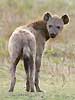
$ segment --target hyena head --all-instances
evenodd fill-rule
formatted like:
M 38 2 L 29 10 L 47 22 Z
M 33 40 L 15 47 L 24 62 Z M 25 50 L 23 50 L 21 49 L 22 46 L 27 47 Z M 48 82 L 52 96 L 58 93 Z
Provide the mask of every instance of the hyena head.
M 69 17 L 66 15 L 64 15 L 60 18 L 56 16 L 51 16 L 51 14 L 47 12 L 46 12 L 43 17 L 43 19 L 46 24 L 47 30 L 49 34 L 49 37 L 54 38 L 58 35 L 58 32 L 59 34 L 62 30 L 64 25 L 67 24 L 68 24 L 69 20 Z

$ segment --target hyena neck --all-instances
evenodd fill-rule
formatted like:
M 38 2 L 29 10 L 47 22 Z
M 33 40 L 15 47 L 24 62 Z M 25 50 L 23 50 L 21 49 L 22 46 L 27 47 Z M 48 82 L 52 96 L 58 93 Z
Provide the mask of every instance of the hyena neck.
M 42 20 L 34 22 L 31 24 L 27 26 L 32 26 L 35 30 L 39 32 L 39 34 L 43 34 L 42 35 L 46 40 L 46 42 L 49 38 L 49 35 L 46 27 L 46 23 L 43 21 Z

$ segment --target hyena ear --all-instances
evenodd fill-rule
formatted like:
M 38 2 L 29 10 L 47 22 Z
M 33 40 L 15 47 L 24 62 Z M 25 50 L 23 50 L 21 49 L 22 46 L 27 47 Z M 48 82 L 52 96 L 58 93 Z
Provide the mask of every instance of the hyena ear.
M 47 12 L 43 15 L 43 19 L 46 23 L 49 19 L 50 18 L 52 17 L 49 12 Z
M 61 17 L 64 23 L 64 24 L 68 24 L 69 20 L 69 17 L 66 15 L 64 15 Z

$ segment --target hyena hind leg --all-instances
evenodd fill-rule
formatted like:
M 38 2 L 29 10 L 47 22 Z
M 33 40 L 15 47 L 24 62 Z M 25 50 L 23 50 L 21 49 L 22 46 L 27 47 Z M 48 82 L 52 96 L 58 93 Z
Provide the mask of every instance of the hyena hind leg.
M 29 47 L 28 49 L 26 48 L 25 47 L 23 51 L 25 52 L 23 54 L 24 66 L 26 73 L 27 77 L 26 82 L 26 91 L 29 91 L 34 92 L 34 75 L 33 75 L 35 70 L 34 65 L 33 57 L 31 53 Z
M 35 63 L 33 57 L 34 56 L 30 56 L 30 60 L 31 58 L 30 63 L 30 82 L 31 88 L 31 92 L 34 92 L 35 80 Z
M 30 71 L 29 66 L 29 61 L 28 57 L 24 56 L 23 59 L 25 72 L 26 72 L 26 91 L 28 91 L 29 93 L 30 89 L 30 81 L 29 83 L 30 77 L 30 73 L 29 69 Z
M 11 78 L 11 82 L 9 90 L 9 92 L 13 92 L 16 81 L 16 74 L 15 76 L 16 71 L 16 67 L 20 59 L 20 57 L 18 57 L 12 62 L 11 60 L 11 66 L 10 70 Z

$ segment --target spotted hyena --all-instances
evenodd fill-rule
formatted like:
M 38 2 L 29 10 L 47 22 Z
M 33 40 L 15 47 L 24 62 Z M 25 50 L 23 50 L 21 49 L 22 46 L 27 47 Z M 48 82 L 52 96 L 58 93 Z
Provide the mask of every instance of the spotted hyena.
M 22 59 L 24 63 L 24 66 L 26 74 L 26 91 L 29 91 L 34 92 L 34 86 L 35 84 L 36 91 L 41 92 L 40 88 L 39 87 L 39 81 L 38 77 L 40 69 L 42 53 L 44 49 L 45 42 L 49 39 L 51 38 L 55 38 L 62 30 L 64 25 L 68 23 L 69 21 L 69 19 L 67 15 L 64 15 L 60 18 L 56 16 L 52 16 L 49 12 L 46 12 L 43 17 L 42 20 L 37 21 L 32 23 L 28 25 L 22 26 L 16 29 L 12 34 L 9 40 L 8 48 L 10 56 L 11 62 L 11 70 L 10 68 L 11 74 L 11 82 L 9 92 L 13 92 L 16 81 L 16 77 L 15 73 L 16 71 L 16 67 L 20 59 Z

